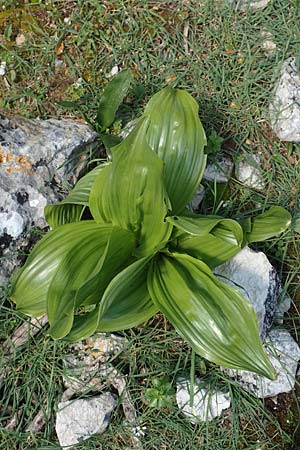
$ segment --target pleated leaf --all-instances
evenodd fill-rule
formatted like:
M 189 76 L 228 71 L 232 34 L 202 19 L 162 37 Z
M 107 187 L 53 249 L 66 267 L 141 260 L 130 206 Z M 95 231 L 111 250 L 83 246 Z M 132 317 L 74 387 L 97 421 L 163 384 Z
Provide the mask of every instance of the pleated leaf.
M 146 137 L 149 145 L 165 163 L 164 180 L 167 192 L 171 202 L 173 214 L 180 214 L 184 208 L 192 199 L 200 183 L 205 167 L 206 161 L 206 157 L 204 153 L 204 147 L 206 144 L 206 138 L 204 130 L 198 116 L 198 105 L 191 95 L 185 91 L 174 89 L 167 87 L 156 94 L 151 98 L 145 109 L 144 115 L 149 121 Z
M 109 163 L 99 165 L 80 179 L 72 190 L 64 200 L 59 203 L 51 205 L 47 205 L 45 208 L 45 217 L 47 222 L 53 229 L 64 224 L 80 221 L 84 208 L 88 206 L 89 196 L 92 185 L 96 177 Z
M 196 353 L 219 365 L 236 369 L 247 370 L 255 372 L 272 379 L 276 379 L 276 373 L 265 353 L 260 340 L 255 313 L 250 303 L 236 290 L 219 281 L 205 263 L 187 255 L 174 254 L 170 256 L 162 256 L 154 262 L 148 276 L 148 287 L 152 300 L 176 328 L 181 336 L 188 341 Z
M 72 329 L 65 339 L 70 342 L 74 342 L 86 338 L 96 331 L 108 332 L 117 331 L 137 326 L 151 317 L 157 312 L 157 308 L 153 303 L 150 297 L 147 286 L 147 274 L 149 263 L 149 256 L 134 262 L 114 277 L 107 287 L 99 305 L 93 310 L 85 314 L 75 317 Z
M 151 149 L 144 139 L 146 123 L 144 119 L 121 144 L 112 149 L 112 162 L 111 166 L 98 175 L 91 189 L 89 204 L 91 212 L 95 220 L 100 223 L 107 222 L 133 232 L 135 235 L 137 244 L 136 255 L 142 257 L 151 254 L 163 246 L 169 237 L 172 226 L 164 221 L 167 210 L 166 199 L 163 181 L 163 163 L 160 159 Z
M 26 314 L 34 316 L 38 316 L 46 312 L 46 303 L 49 287 L 60 264 L 65 258 L 70 249 L 79 246 L 81 242 L 92 237 L 97 241 L 100 259 L 111 233 L 112 225 L 101 225 L 97 224 L 93 221 L 85 221 L 63 225 L 51 231 L 35 246 L 27 259 L 25 265 L 16 274 L 13 278 L 10 294 L 11 299 L 15 302 L 18 310 Z M 79 264 L 83 264 L 82 260 Z
M 133 79 L 133 77 L 130 70 L 123 70 L 112 78 L 109 82 L 104 89 L 99 102 L 97 117 L 97 121 L 101 127 L 101 131 L 103 131 L 112 124 L 115 119 L 116 113 L 124 98 L 127 94 L 131 83 Z
M 279 206 L 273 206 L 267 211 L 255 217 L 251 218 L 251 231 L 246 234 L 246 239 L 248 243 L 263 241 L 272 237 L 277 236 L 288 229 L 292 222 L 292 218 L 289 212 L 283 208 Z
M 215 216 L 199 216 L 195 215 L 192 217 L 183 217 L 179 216 L 169 217 L 166 220 L 174 225 L 173 235 L 172 233 L 173 248 L 177 251 L 183 252 L 202 260 L 211 267 L 216 267 L 229 259 L 241 250 L 243 239 L 243 231 L 239 223 L 233 220 Z
M 66 250 L 66 255 L 59 264 L 49 287 L 47 297 L 47 312 L 50 325 L 49 333 L 53 338 L 58 339 L 63 337 L 69 333 L 73 323 L 75 307 L 78 301 L 77 292 L 84 285 L 89 285 L 81 293 L 81 301 L 85 300 L 84 293 L 88 298 L 92 296 L 95 302 L 100 300 L 103 292 L 118 267 L 125 261 L 129 259 L 133 249 L 133 237 L 131 233 L 125 230 L 115 228 L 111 228 L 109 235 L 107 237 L 106 227 L 102 231 L 99 226 L 87 234 L 84 229 L 85 222 L 74 224 L 81 238 L 76 244 L 71 245 Z M 102 276 L 103 271 L 106 273 Z
M 98 331 L 116 331 L 130 328 L 139 325 L 154 315 L 158 310 L 151 299 L 147 287 L 147 275 L 149 263 L 149 258 L 145 257 L 135 262 L 126 268 L 113 279 L 107 288 L 101 301 L 100 310 L 100 319 L 97 328 Z

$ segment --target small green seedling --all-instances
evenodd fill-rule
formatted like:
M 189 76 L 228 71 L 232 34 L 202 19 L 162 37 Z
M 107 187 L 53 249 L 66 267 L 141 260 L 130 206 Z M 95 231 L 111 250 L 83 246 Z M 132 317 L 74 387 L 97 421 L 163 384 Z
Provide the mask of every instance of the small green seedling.
M 175 390 L 172 386 L 167 377 L 161 378 L 152 378 L 152 387 L 147 389 L 145 393 L 145 400 L 149 407 L 160 409 L 166 407 L 171 407 L 174 402 Z

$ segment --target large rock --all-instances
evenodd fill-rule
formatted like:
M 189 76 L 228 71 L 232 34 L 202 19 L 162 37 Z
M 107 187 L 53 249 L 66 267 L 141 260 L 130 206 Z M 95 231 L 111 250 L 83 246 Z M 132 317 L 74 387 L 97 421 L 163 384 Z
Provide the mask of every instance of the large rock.
M 196 378 L 194 385 L 194 392 L 193 405 L 190 407 L 191 393 L 190 379 L 180 378 L 177 381 L 177 386 L 176 399 L 178 407 L 182 410 L 183 414 L 193 423 L 208 421 L 212 420 L 216 417 L 221 415 L 222 411 L 230 407 L 230 396 L 228 392 L 224 393 L 215 389 L 211 389 L 203 383 L 200 379 Z
M 44 217 L 44 208 L 47 203 L 52 203 L 61 199 L 61 190 L 63 184 L 75 182 L 84 162 L 82 155 L 87 145 L 94 141 L 98 135 L 86 125 L 70 120 L 32 120 L 20 117 L 7 118 L 0 115 L 0 255 L 3 259 L 0 269 L 0 286 L 5 285 L 9 277 L 18 264 L 18 253 L 27 245 L 26 236 L 32 227 L 38 227 L 43 228 L 46 224 Z M 76 166 L 78 171 L 73 171 Z
M 273 98 L 271 101 L 269 109 L 270 115 L 270 119 L 273 130 L 281 141 L 300 142 L 300 69 L 296 67 L 296 62 L 295 58 L 290 58 L 284 62 L 281 71 L 281 75 L 279 80 L 276 85 Z
M 65 448 L 69 448 L 87 439 L 96 434 L 99 434 L 105 431 L 109 423 L 110 416 L 117 403 L 115 397 L 108 392 L 93 398 L 79 399 L 58 403 L 58 409 L 55 428 L 60 445 Z
M 260 9 L 265 7 L 268 5 L 270 0 L 228 0 L 229 4 L 235 8 L 244 11 L 248 9 Z
M 222 368 L 229 376 L 236 378 L 239 383 L 246 390 L 255 394 L 258 398 L 272 397 L 278 394 L 291 391 L 294 386 L 297 367 L 300 356 L 300 348 L 287 330 L 274 329 L 270 331 L 264 345 L 267 354 L 276 371 L 278 376 L 277 380 L 273 381 L 254 373 L 246 371 L 237 371 L 232 369 Z
M 249 300 L 253 306 L 257 317 L 260 335 L 264 339 L 267 332 L 271 327 L 277 307 L 279 296 L 281 292 L 281 285 L 276 271 L 263 252 L 256 252 L 248 247 L 246 247 L 227 262 L 219 266 L 215 270 L 215 274 L 219 276 L 220 280 L 239 290 L 243 296 Z M 277 320 L 280 320 L 286 310 L 285 308 L 289 308 L 289 303 L 285 302 L 280 305 L 276 314 Z

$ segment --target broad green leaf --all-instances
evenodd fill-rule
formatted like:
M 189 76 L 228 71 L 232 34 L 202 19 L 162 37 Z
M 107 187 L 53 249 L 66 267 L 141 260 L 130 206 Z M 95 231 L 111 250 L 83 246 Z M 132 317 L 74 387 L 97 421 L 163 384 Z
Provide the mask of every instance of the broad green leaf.
M 123 70 L 112 78 L 109 82 L 105 87 L 100 99 L 97 116 L 97 121 L 103 131 L 113 123 L 117 111 L 128 91 L 133 78 L 130 70 Z
M 147 320 L 157 312 L 157 308 L 154 305 L 150 297 L 147 287 L 147 269 L 149 265 L 149 257 L 145 257 L 135 262 L 114 277 L 108 286 L 99 305 L 93 310 L 75 317 L 72 329 L 65 339 L 70 342 L 75 342 L 79 340 L 84 339 L 96 331 L 108 332 L 109 331 L 116 331 L 134 327 Z
M 243 232 L 241 227 L 238 222 L 230 219 L 226 219 L 216 216 L 198 216 L 194 215 L 193 217 L 183 217 L 179 216 L 169 217 L 166 220 L 174 225 L 172 240 L 172 245 L 175 250 L 188 254 L 202 260 L 211 267 L 216 267 L 229 259 L 241 250 L 243 239 Z
M 156 94 L 152 97 L 146 106 L 143 117 L 146 117 L 149 121 L 149 126 L 147 129 L 146 138 L 149 145 L 165 163 L 164 180 L 167 192 L 171 202 L 173 214 L 180 214 L 184 208 L 192 199 L 200 183 L 206 164 L 206 157 L 204 153 L 204 147 L 206 144 L 206 138 L 205 133 L 198 116 L 198 105 L 191 95 L 185 91 L 167 87 Z
M 164 221 L 167 211 L 166 199 L 163 181 L 163 163 L 157 155 L 153 152 L 144 139 L 145 129 L 148 123 L 144 120 L 140 122 L 130 135 L 119 145 L 112 149 L 112 162 L 111 166 L 98 175 L 92 187 L 89 204 L 91 212 L 95 220 L 100 223 L 109 223 L 131 231 L 135 234 L 137 244 L 136 255 L 142 257 L 153 253 L 162 247 L 169 237 L 172 226 Z
M 84 234 L 84 226 L 78 227 L 82 235 L 80 241 L 66 249 L 66 253 L 64 258 L 59 264 L 55 274 L 48 289 L 47 300 L 47 312 L 50 325 L 49 333 L 54 338 L 58 339 L 64 337 L 71 329 L 74 315 L 75 305 L 78 300 L 77 292 L 84 285 L 80 297 L 80 303 L 84 300 L 92 298 L 95 302 L 100 301 L 102 293 L 118 268 L 124 264 L 124 260 L 128 260 L 133 250 L 133 237 L 131 233 L 123 229 L 112 228 L 109 236 L 99 228 Z M 79 223 L 84 225 L 84 221 Z
M 283 208 L 279 206 L 273 206 L 267 211 L 251 219 L 251 231 L 246 234 L 246 239 L 248 243 L 263 241 L 272 237 L 277 236 L 288 229 L 292 222 L 292 218 L 289 212 Z
M 250 370 L 272 379 L 276 379 L 276 373 L 265 353 L 260 340 L 255 313 L 250 303 L 236 290 L 219 281 L 205 263 L 188 255 L 174 254 L 172 255 L 161 255 L 153 264 L 148 273 L 148 287 L 152 300 L 156 305 L 166 316 L 182 336 L 188 341 L 196 353 L 217 364 L 236 369 Z
M 98 331 L 116 331 L 130 328 L 139 325 L 154 315 L 158 310 L 151 300 L 147 286 L 147 275 L 149 263 L 149 257 L 145 257 L 135 262 L 126 268 L 113 279 L 107 288 L 101 301 L 100 310 L 100 319 L 97 328 Z
M 86 338 L 90 336 L 95 333 L 99 319 L 99 315 L 100 305 L 96 305 L 92 311 L 75 316 L 72 328 L 70 332 L 63 338 L 68 342 L 76 342 Z
M 99 255 L 100 260 L 101 254 L 100 248 L 104 250 L 111 233 L 112 225 L 101 225 L 97 224 L 93 221 L 84 221 L 64 225 L 49 232 L 34 248 L 27 259 L 25 264 L 22 269 L 18 271 L 12 281 L 10 296 L 16 304 L 19 311 L 29 315 L 38 316 L 46 312 L 46 301 L 49 287 L 60 263 L 64 260 L 68 252 L 73 248 L 79 246 L 81 242 L 92 237 L 98 241 Z
M 66 223 L 70 223 L 79 221 L 84 209 L 88 204 L 91 187 L 96 177 L 105 167 L 109 166 L 109 163 L 99 165 L 92 170 L 79 180 L 75 186 L 65 199 L 59 203 L 46 206 L 45 211 L 45 216 L 46 220 L 51 227 L 55 228 Z
M 133 261 L 132 253 L 134 248 L 134 237 L 131 232 L 117 228 L 113 228 L 105 251 L 102 258 L 103 260 L 98 269 L 95 269 L 95 274 L 87 279 L 87 280 L 79 289 L 76 294 L 76 302 L 75 306 L 77 307 L 99 303 L 105 290 L 112 279 L 121 271 Z
M 104 144 L 106 151 L 109 154 L 111 154 L 111 148 L 112 148 L 122 142 L 122 138 L 116 135 L 115 135 L 103 133 L 100 136 L 103 144 Z
M 69 223 L 79 222 L 85 207 L 79 204 L 69 203 L 66 201 L 59 202 L 61 203 L 46 206 L 44 212 L 46 220 L 49 225 L 52 229 L 59 227 L 61 225 Z

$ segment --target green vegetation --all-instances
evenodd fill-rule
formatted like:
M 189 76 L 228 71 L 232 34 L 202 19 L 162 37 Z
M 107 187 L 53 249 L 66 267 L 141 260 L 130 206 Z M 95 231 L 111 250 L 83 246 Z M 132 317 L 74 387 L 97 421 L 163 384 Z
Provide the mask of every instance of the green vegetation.
M 198 116 L 198 105 L 187 92 L 167 87 L 154 95 L 146 106 L 144 113 L 131 133 L 119 144 L 111 148 L 112 162 L 89 173 L 61 204 L 48 206 L 45 214 L 53 230 L 40 241 L 30 254 L 24 266 L 14 276 L 10 296 L 19 311 L 36 316 L 47 313 L 50 325 L 49 334 L 56 339 L 65 338 L 70 342 L 84 339 L 96 332 L 117 331 L 139 326 L 160 310 L 198 354 L 217 364 L 236 369 L 251 370 L 272 379 L 276 379 L 276 373 L 265 354 L 260 340 L 255 313 L 250 303 L 235 289 L 223 283 L 213 274 L 212 269 L 228 260 L 249 243 L 273 237 L 285 231 L 291 224 L 291 215 L 281 207 L 274 207 L 252 219 L 248 218 L 242 221 L 243 228 L 237 221 L 213 215 L 196 215 L 185 209 L 197 190 L 205 167 L 206 159 L 204 152 L 206 137 Z M 104 130 L 112 122 L 124 91 L 124 75 L 122 71 L 105 89 L 110 93 L 106 102 L 102 101 L 100 122 Z M 119 100 L 112 108 L 108 98 L 112 95 Z M 84 211 L 93 220 L 81 220 Z
M 0 76 L 0 108 L 6 113 L 17 113 L 32 117 L 85 117 L 91 124 L 96 122 L 100 96 L 113 67 L 129 68 L 135 78 L 108 132 L 116 135 L 121 127 L 138 115 L 150 96 L 168 84 L 188 91 L 199 103 L 199 114 L 208 137 L 218 135 L 224 142 L 213 142 L 210 158 L 219 155 L 219 148 L 236 161 L 245 154 L 258 154 L 261 159 L 266 190 L 261 191 L 245 187 L 233 178 L 220 190 L 212 183 L 205 183 L 206 193 L 199 214 L 217 214 L 223 217 L 255 216 L 278 204 L 294 213 L 299 209 L 300 145 L 279 142 L 268 126 L 268 103 L 282 61 L 293 54 L 299 59 L 299 35 L 297 31 L 300 13 L 297 0 L 285 1 L 273 0 L 266 9 L 243 13 L 234 11 L 221 0 L 164 2 L 132 0 L 99 1 L 93 0 L 30 2 L 7 0 L 0 14 L 0 60 L 7 62 L 5 78 Z M 121 333 L 129 339 L 129 348 L 115 363 L 120 371 L 128 375 L 128 384 L 142 427 L 146 427 L 143 449 L 235 449 L 294 450 L 299 448 L 299 391 L 278 397 L 277 405 L 255 399 L 241 390 L 235 382 L 229 380 L 213 365 L 196 356 L 195 374 L 204 376 L 207 382 L 231 390 L 232 408 L 216 421 L 195 426 L 187 421 L 173 404 L 159 409 L 149 407 L 145 399 L 146 389 L 153 389 L 152 380 L 167 378 L 174 387 L 175 378 L 189 372 L 194 360 L 191 351 L 162 316 L 158 315 L 142 326 Z M 59 449 L 53 428 L 56 408 L 62 392 L 61 358 L 68 351 L 66 342 L 50 340 L 46 330 L 13 353 L 13 358 L 1 360 L 1 367 L 7 367 L 8 376 L 1 386 L 0 405 L 0 449 Z M 300 264 L 299 237 L 290 230 L 282 236 L 254 246 L 265 251 L 275 265 L 294 303 L 285 324 L 296 338 L 299 334 L 299 282 Z M 103 449 L 110 450 L 131 448 L 130 436 L 123 421 L 122 410 L 118 408 L 106 433 L 78 446 L 79 450 Z M 3 298 L 1 302 L 0 326 L 1 340 L 9 338 L 15 328 L 26 319 Z M 25 433 L 26 428 L 41 407 L 45 409 L 46 427 L 39 433 Z M 277 47 L 272 57 L 264 55 L 262 31 L 271 33 Z M 18 417 L 16 429 L 10 431 L 3 428 L 16 413 Z M 81 110 L 70 107 L 62 102 L 78 102 Z M 24 35 L 24 44 L 17 44 L 16 37 Z M 299 219 L 293 222 L 295 230 L 299 229 Z M 98 153 L 92 153 L 91 159 L 98 158 Z

